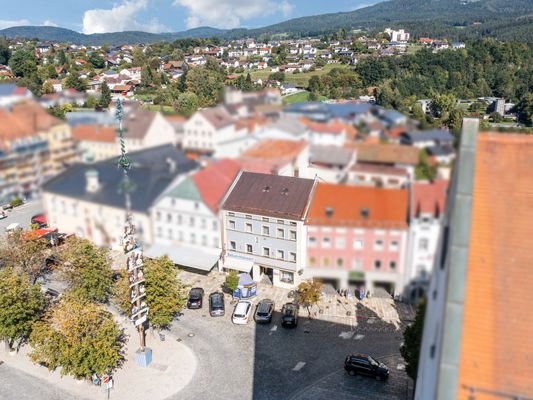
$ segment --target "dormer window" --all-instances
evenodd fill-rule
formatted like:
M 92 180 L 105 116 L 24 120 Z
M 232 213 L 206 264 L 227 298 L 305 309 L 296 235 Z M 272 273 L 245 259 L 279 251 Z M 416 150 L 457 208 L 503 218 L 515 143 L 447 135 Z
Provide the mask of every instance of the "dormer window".
M 262 191 L 265 193 L 269 192 L 270 190 L 270 186 L 265 186 Z
M 370 212 L 368 208 L 364 207 L 366 208 L 361 208 L 360 213 L 361 217 L 364 219 L 368 219 L 369 217 Z
M 326 217 L 331 217 L 333 216 L 334 210 L 332 207 L 327 207 L 325 210 Z
M 289 190 L 288 188 L 284 188 L 281 190 L 281 194 L 287 196 L 288 196 Z

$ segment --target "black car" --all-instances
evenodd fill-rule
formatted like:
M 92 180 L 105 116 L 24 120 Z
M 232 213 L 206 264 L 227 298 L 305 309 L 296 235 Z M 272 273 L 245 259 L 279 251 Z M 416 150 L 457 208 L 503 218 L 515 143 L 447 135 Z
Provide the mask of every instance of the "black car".
M 298 323 L 298 306 L 293 303 L 287 303 L 282 307 L 281 314 L 282 312 L 281 321 L 282 326 L 287 327 L 296 327 Z
M 209 299 L 209 311 L 211 316 L 213 317 L 220 316 L 224 316 L 225 314 L 224 294 L 221 292 L 215 292 L 210 294 Z
M 347 372 L 351 375 L 359 374 L 369 376 L 374 378 L 377 380 L 386 380 L 389 376 L 389 370 L 386 365 L 376 360 L 372 357 L 368 355 L 358 354 L 352 354 L 347 356 L 344 363 L 344 367 Z
M 187 307 L 190 309 L 198 309 L 202 308 L 203 304 L 204 289 L 200 288 L 192 288 L 189 293 L 189 297 L 187 303 Z

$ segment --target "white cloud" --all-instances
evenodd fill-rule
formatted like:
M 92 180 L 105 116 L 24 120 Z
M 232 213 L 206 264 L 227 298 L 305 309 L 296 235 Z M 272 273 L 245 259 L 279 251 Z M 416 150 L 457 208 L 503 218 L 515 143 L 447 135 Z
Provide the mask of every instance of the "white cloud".
M 50 20 L 46 20 L 42 23 L 42 27 L 43 26 L 58 27 L 58 25 L 52 21 Z
M 281 1 L 267 0 L 174 0 L 174 5 L 185 7 L 188 11 L 189 15 L 186 22 L 188 28 L 192 28 L 205 25 L 222 28 L 235 28 L 241 26 L 241 21 L 261 16 L 277 13 L 282 13 L 286 18 L 292 11 L 294 6 L 286 0 Z
M 136 30 L 156 33 L 170 30 L 166 26 L 162 24 L 155 18 L 147 22 L 141 22 L 136 19 L 137 15 L 148 6 L 148 0 L 122 0 L 122 3 L 114 5 L 111 9 L 94 9 L 85 11 L 83 18 L 83 33 L 87 34 L 112 32 L 129 31 Z
M 31 25 L 30 21 L 26 19 L 21 19 L 19 20 L 0 20 L 0 29 L 3 29 L 16 26 L 24 26 Z

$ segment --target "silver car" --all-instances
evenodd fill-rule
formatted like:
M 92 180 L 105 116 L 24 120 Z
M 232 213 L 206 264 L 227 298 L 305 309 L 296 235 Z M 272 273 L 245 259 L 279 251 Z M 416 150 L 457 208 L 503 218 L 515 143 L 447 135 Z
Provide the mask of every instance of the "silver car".
M 273 301 L 269 299 L 264 299 L 259 302 L 256 309 L 255 314 L 255 321 L 258 323 L 270 323 L 272 319 L 272 315 L 274 311 L 275 305 Z

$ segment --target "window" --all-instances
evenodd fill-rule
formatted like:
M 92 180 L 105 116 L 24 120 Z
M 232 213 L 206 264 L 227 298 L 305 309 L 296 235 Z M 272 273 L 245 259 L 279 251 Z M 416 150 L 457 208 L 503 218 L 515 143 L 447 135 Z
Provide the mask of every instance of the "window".
M 190 242 L 193 244 L 197 243 L 196 242 L 196 235 L 193 233 L 191 233 L 190 236 Z
M 308 239 L 308 243 L 309 247 L 316 247 L 316 238 L 314 237 L 309 237 Z
M 374 246 L 374 250 L 383 250 L 383 240 L 376 240 Z
M 183 241 L 184 239 L 184 235 L 183 231 L 179 231 L 178 234 L 178 240 Z
M 395 270 L 396 268 L 396 261 L 390 261 L 389 266 L 389 267 L 391 270 Z
M 296 222 L 292 222 L 291 220 L 290 225 L 292 226 L 296 226 Z
M 345 237 L 336 237 L 335 242 L 335 247 L 338 249 L 344 249 L 345 247 Z
M 167 223 L 171 223 L 172 221 L 172 214 L 168 213 L 167 216 Z
M 353 245 L 354 249 L 359 250 L 365 249 L 364 248 L 364 241 L 359 239 L 357 239 L 353 241 Z
M 309 260 L 309 265 L 314 267 L 316 264 L 316 258 L 314 257 L 310 257 Z
M 204 229 L 206 228 L 207 224 L 207 223 L 204 217 L 201 221 L 201 228 Z
M 230 246 L 231 250 L 236 250 L 236 242 L 234 241 L 230 241 Z
M 213 240 L 213 247 L 217 248 L 218 246 L 219 248 L 219 239 L 216 237 L 215 237 L 211 240 Z
M 279 224 L 284 224 L 284 220 L 282 220 L 278 219 L 277 222 Z
M 285 234 L 284 236 L 284 229 L 278 228 L 277 231 L 277 237 L 280 238 L 284 238 Z
M 248 253 L 253 253 L 253 246 L 251 244 L 247 244 L 246 247 L 247 254 Z
M 156 213 L 156 220 L 159 221 L 161 220 L 161 214 L 158 210 Z
M 399 247 L 399 242 L 395 240 L 394 240 L 390 242 L 389 246 L 389 250 L 392 251 L 398 251 Z
M 235 230 L 235 221 L 231 220 L 228 221 L 229 227 L 229 229 Z
M 296 262 L 296 253 L 292 252 L 290 252 L 289 255 L 289 261 L 292 262 Z
M 178 224 L 182 224 L 183 220 L 182 222 L 182 215 L 179 215 L 178 214 L 177 219 Z
M 322 240 L 322 247 L 327 248 L 331 247 L 331 241 L 329 237 L 324 237 Z
M 281 270 L 280 281 L 282 282 L 292 284 L 294 283 L 294 274 L 290 272 L 282 271 Z
M 168 229 L 168 237 L 171 241 L 173 238 L 173 231 L 172 229 Z
M 215 229 L 215 232 L 218 228 L 218 224 L 216 220 L 214 221 L 213 221 L 212 225 L 214 231 Z
M 194 217 L 190 217 L 190 226 L 193 227 L 194 227 L 195 221 Z
M 263 256 L 268 257 L 270 257 L 270 249 L 265 247 L 263 249 Z
M 157 235 L 158 237 L 162 237 L 162 229 L 163 228 L 159 227 L 157 229 Z
M 252 219 L 252 216 L 250 215 L 245 215 L 245 218 L 248 219 Z
M 269 227 L 267 226 L 262 226 L 262 234 L 268 236 L 269 234 Z
M 246 223 L 246 232 L 252 233 L 250 232 L 252 232 L 252 224 L 250 223 Z
M 375 259 L 374 264 L 375 269 L 380 269 L 381 267 L 381 262 L 380 260 L 376 260 Z
M 342 268 L 344 264 L 344 260 L 342 258 L 338 258 L 337 261 L 337 267 Z
M 284 258 L 284 251 L 282 250 L 277 250 L 277 258 L 278 258 L 283 260 Z
M 423 251 L 427 251 L 429 246 L 429 240 L 426 238 L 421 238 L 420 240 L 419 238 L 418 246 L 419 250 Z
M 203 246 L 207 246 L 207 237 L 206 235 L 202 235 L 202 244 Z
M 362 268 L 362 261 L 359 259 L 353 259 L 353 269 L 354 269 L 358 270 Z
M 194 204 L 194 209 L 197 210 L 199 209 L 199 204 L 200 203 L 196 202 Z
M 171 206 L 175 206 L 175 199 L 172 198 L 171 201 Z
M 265 217 L 263 217 L 262 220 L 264 222 L 269 222 L 269 218 Z
M 290 240 L 296 240 L 296 231 L 291 230 L 290 233 Z
M 329 265 L 329 259 L 328 257 L 324 257 L 323 260 L 323 266 L 328 267 Z
M 235 213 L 233 212 L 228 212 L 228 216 L 235 216 Z

